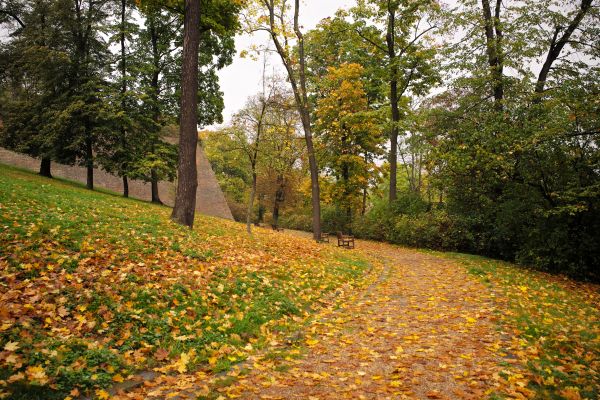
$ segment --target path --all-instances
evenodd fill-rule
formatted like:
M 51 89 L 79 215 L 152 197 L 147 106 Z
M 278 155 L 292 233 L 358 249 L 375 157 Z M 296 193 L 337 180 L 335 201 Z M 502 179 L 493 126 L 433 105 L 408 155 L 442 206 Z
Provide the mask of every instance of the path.
M 357 247 L 368 255 L 382 261 L 385 266 L 379 280 L 351 303 L 338 310 L 318 319 L 309 327 L 307 336 L 302 339 L 308 347 L 306 354 L 298 358 L 291 352 L 288 357 L 278 359 L 266 354 L 249 358 L 247 374 L 240 373 L 240 368 L 234 368 L 229 374 L 230 385 L 219 389 L 216 397 L 250 399 L 421 399 L 482 399 L 501 381 L 498 364 L 501 339 L 494 322 L 494 295 L 477 280 L 467 275 L 466 271 L 448 261 L 418 252 L 384 244 L 359 241 Z

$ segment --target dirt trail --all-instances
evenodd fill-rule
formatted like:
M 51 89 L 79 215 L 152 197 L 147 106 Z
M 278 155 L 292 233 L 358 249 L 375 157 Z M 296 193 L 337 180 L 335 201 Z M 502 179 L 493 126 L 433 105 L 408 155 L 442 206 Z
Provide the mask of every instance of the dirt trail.
M 255 369 L 226 392 L 244 399 L 333 399 L 348 398 L 383 399 L 387 398 L 480 399 L 486 397 L 485 393 L 494 386 L 498 370 L 498 356 L 501 340 L 493 321 L 493 296 L 485 286 L 467 275 L 464 269 L 436 257 L 383 244 L 360 242 L 359 246 L 365 253 L 384 262 L 386 267 L 380 280 L 353 304 L 349 304 L 326 319 L 316 322 L 312 328 L 314 332 L 307 342 L 310 347 L 308 354 L 284 372 Z
M 356 249 L 384 264 L 382 273 L 372 285 L 338 310 L 321 313 L 309 327 L 305 337 L 299 339 L 309 348 L 300 358 L 292 350 L 287 357 L 274 357 L 268 352 L 252 356 L 242 366 L 236 366 L 224 377 L 216 378 L 204 375 L 163 377 L 147 388 L 130 393 L 122 398 L 152 398 L 153 391 L 156 397 L 183 399 L 204 395 L 210 399 L 380 399 L 483 399 L 500 384 L 499 365 L 502 340 L 494 322 L 494 295 L 489 289 L 452 262 L 422 253 L 385 244 L 359 241 Z M 169 396 L 168 386 L 176 390 Z

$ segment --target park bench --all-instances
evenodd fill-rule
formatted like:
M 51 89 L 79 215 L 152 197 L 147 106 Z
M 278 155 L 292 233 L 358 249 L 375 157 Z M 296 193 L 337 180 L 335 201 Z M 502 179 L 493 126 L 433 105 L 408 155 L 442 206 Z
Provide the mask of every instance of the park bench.
M 338 247 L 345 247 L 351 249 L 355 248 L 354 247 L 354 237 L 351 235 L 345 235 L 341 232 L 337 231 L 339 232 L 336 233 L 338 242 Z
M 283 232 L 284 230 L 283 228 L 279 227 L 276 225 L 272 224 L 271 226 L 273 230 L 280 232 Z
M 322 232 L 320 235 L 320 239 L 319 237 L 318 242 L 323 243 L 329 243 L 329 233 Z

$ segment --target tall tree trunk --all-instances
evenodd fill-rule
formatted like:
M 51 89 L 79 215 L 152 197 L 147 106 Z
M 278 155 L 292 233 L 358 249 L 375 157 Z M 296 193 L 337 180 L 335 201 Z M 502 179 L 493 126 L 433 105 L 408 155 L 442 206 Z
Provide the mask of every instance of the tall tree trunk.
M 275 192 L 275 200 L 273 203 L 273 225 L 279 226 L 279 209 L 284 198 L 285 194 L 285 179 L 281 173 L 277 177 L 277 189 Z
M 159 197 L 158 180 L 157 175 L 155 169 L 151 169 L 151 202 L 154 203 L 159 204 L 163 204 Z
M 504 84 L 503 79 L 503 51 L 502 47 L 503 35 L 501 27 L 500 18 L 501 0 L 496 0 L 496 4 L 493 17 L 489 0 L 482 0 L 482 8 L 484 20 L 484 28 L 486 39 L 486 51 L 492 79 L 492 89 L 496 110 L 503 111 Z
M 125 174 L 122 178 L 123 184 L 123 196 L 126 198 L 130 197 L 129 196 L 129 185 L 128 178 Z
M 294 17 L 294 30 L 298 40 L 299 70 L 300 86 L 302 98 L 302 120 L 307 148 L 311 178 L 311 192 L 312 214 L 313 236 L 314 240 L 320 240 L 321 236 L 321 220 L 320 197 L 320 190 L 318 178 L 319 172 L 315 154 L 310 121 L 310 114 L 308 97 L 306 83 L 306 62 L 304 46 L 304 38 L 299 26 L 299 18 L 300 0 L 295 0 Z
M 123 187 L 123 196 L 124 198 L 128 198 L 129 196 L 129 190 L 128 177 L 127 175 L 123 175 L 122 177 Z
M 46 157 L 41 158 L 40 166 L 39 175 L 50 178 L 52 178 L 51 171 L 51 159 Z
M 120 36 L 121 58 L 121 78 L 122 82 L 121 89 L 121 110 L 124 114 L 126 111 L 126 105 L 125 96 L 127 91 L 126 70 L 126 59 L 125 36 L 126 8 L 126 0 L 121 0 L 121 17 Z M 123 195 L 125 198 L 129 197 L 129 190 L 127 172 L 128 167 L 127 162 L 124 162 L 122 166 L 123 182 Z M 125 155 L 127 152 L 127 146 L 126 129 L 122 121 L 121 124 L 121 150 Z
M 153 113 L 153 120 L 158 126 L 160 118 L 160 110 L 158 104 L 159 89 L 160 63 L 160 58 L 158 46 L 158 36 L 155 25 L 154 14 L 149 17 L 149 29 L 151 37 L 152 51 L 152 60 L 153 69 L 151 83 L 151 90 Z M 155 169 L 151 167 L 151 199 L 152 203 L 163 204 L 159 195 L 158 177 Z M 154 143 L 151 149 L 154 153 L 155 149 Z
M 253 166 L 252 179 L 252 185 L 251 192 L 248 204 L 247 212 L 246 225 L 246 229 L 248 234 L 251 234 L 251 227 L 253 210 L 253 206 L 256 193 L 257 181 L 257 175 L 255 170 Z
M 88 136 L 86 139 L 85 144 L 86 148 L 85 157 L 87 172 L 87 178 L 86 187 L 91 190 L 95 189 L 94 188 L 94 176 L 93 153 L 93 148 L 92 139 Z
M 171 217 L 176 222 L 189 227 L 193 227 L 196 202 L 196 192 L 198 184 L 197 178 L 196 155 L 198 137 L 197 124 L 198 61 L 200 10 L 200 0 L 185 0 L 183 52 L 182 66 L 180 136 L 179 145 L 178 177 L 175 203 Z
M 346 224 L 349 229 L 351 222 L 351 218 L 352 212 L 350 200 L 350 193 L 348 189 L 349 181 L 349 176 L 350 172 L 348 163 L 344 162 L 342 165 L 342 177 L 344 184 L 344 197 L 346 205 Z M 342 137 L 342 146 L 346 145 L 345 144 L 345 137 Z
M 364 189 L 363 187 L 362 205 L 361 212 L 361 216 L 364 216 L 366 212 L 367 201 L 368 195 L 368 191 L 366 186 Z
M 309 162 L 309 167 L 311 178 L 311 194 L 312 216 L 313 238 L 316 240 L 320 240 L 321 234 L 321 221 L 320 198 L 320 191 L 318 177 L 318 167 L 315 154 L 311 128 L 310 125 L 310 118 L 308 114 L 308 110 L 306 110 L 303 117 L 302 117 Z
M 273 209 L 273 224 L 278 227 L 278 223 L 280 211 L 280 206 L 283 201 L 284 197 L 285 189 L 285 180 L 282 174 L 278 174 L 277 179 L 277 183 L 278 185 L 275 194 L 274 204 Z
M 397 161 L 398 141 L 400 114 L 398 103 L 398 75 L 397 58 L 395 46 L 395 11 L 390 4 L 388 8 L 388 22 L 387 26 L 386 41 L 391 72 L 390 70 L 391 78 L 389 83 L 390 87 L 389 99 L 391 108 L 392 126 L 390 134 L 390 150 L 389 157 L 390 171 L 389 194 L 389 202 L 391 203 L 395 201 L 397 197 Z

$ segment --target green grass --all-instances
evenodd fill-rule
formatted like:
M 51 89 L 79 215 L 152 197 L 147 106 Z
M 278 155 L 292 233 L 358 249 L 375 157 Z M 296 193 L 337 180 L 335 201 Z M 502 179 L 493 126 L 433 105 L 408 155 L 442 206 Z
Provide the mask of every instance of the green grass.
M 482 257 L 455 253 L 434 253 L 437 255 L 457 261 L 466 268 L 469 273 L 476 276 L 496 293 L 498 323 L 501 331 L 510 333 L 512 338 L 506 343 L 505 352 L 517 358 L 521 366 L 527 371 L 527 387 L 535 399 L 596 399 L 600 397 L 600 286 L 580 283 L 564 277 L 551 275 L 511 264 Z
M 75 387 L 83 393 L 106 387 L 137 370 L 161 367 L 168 371 L 184 353 L 191 358 L 186 367 L 222 371 L 245 359 L 250 348 L 264 347 L 272 335 L 285 335 L 302 325 L 323 296 L 344 284 L 361 285 L 370 266 L 357 255 L 352 258 L 329 246 L 320 246 L 309 240 L 262 230 L 249 238 L 241 224 L 198 215 L 193 231 L 169 221 L 170 209 L 100 191 L 90 191 L 73 182 L 47 179 L 18 169 L 0 165 L 0 295 L 5 299 L 1 309 L 0 340 L 0 356 L 0 396 L 35 399 L 42 392 L 46 398 L 62 398 Z

